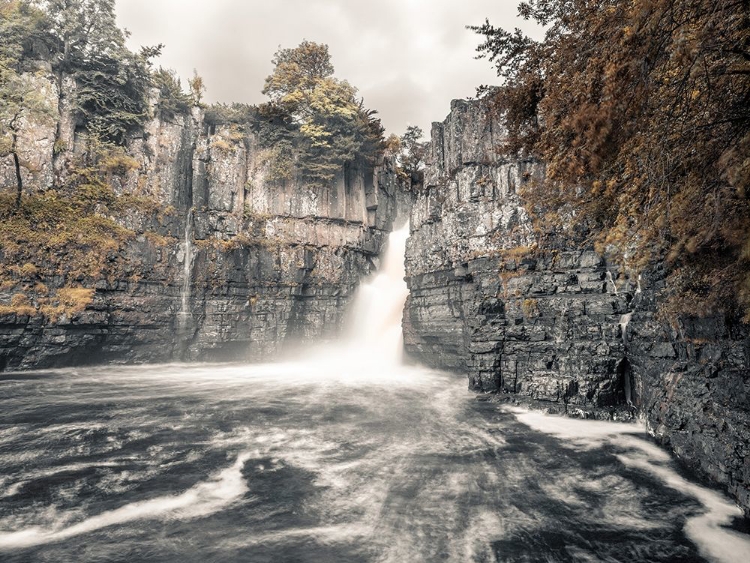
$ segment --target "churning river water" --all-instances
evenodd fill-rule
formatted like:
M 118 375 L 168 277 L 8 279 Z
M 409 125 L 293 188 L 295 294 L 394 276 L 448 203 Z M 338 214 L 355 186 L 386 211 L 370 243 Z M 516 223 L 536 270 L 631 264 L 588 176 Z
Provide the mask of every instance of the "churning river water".
M 49 562 L 431 562 L 435 561 L 582 562 L 750 562 L 750 537 L 739 509 L 721 493 L 696 484 L 681 473 L 669 455 L 651 442 L 642 426 L 571 420 L 500 407 L 467 391 L 465 378 L 398 363 L 398 331 L 392 327 L 400 305 L 383 303 L 384 296 L 404 291 L 390 280 L 388 259 L 381 275 L 362 290 L 381 306 L 359 303 L 357 315 L 370 318 L 368 337 L 310 353 L 298 361 L 259 365 L 173 365 L 71 369 L 0 377 L 0 561 L 6 563 Z

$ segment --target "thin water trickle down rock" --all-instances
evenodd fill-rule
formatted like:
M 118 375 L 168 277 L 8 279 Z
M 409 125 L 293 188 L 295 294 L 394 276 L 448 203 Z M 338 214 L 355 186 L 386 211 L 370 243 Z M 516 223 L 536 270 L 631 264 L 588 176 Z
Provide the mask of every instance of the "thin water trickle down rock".
M 181 334 L 185 335 L 188 328 L 192 320 L 191 303 L 191 293 L 193 254 L 192 225 L 192 219 L 194 208 L 190 207 L 185 219 L 184 238 L 182 253 L 183 269 L 182 274 L 181 305 L 178 314 L 179 329 Z

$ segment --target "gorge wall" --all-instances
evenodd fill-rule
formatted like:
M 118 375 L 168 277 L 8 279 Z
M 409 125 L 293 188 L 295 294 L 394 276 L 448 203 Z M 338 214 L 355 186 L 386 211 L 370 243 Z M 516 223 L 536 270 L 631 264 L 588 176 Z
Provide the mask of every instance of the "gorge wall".
M 268 155 L 258 138 L 231 125 L 210 125 L 201 109 L 169 119 L 152 118 L 142 132 L 129 136 L 124 152 L 108 171 L 107 184 L 113 195 L 96 204 L 92 217 L 93 232 L 104 221 L 118 235 L 89 250 L 80 231 L 72 241 L 47 241 L 34 253 L 23 254 L 24 236 L 6 236 L 0 255 L 0 371 L 113 361 L 260 360 L 280 355 L 291 343 L 330 340 L 340 331 L 346 307 L 359 281 L 372 270 L 396 216 L 410 209 L 411 235 L 407 243 L 406 274 L 410 292 L 403 317 L 406 352 L 425 364 L 468 374 L 472 389 L 496 393 L 503 399 L 543 404 L 550 410 L 576 416 L 627 419 L 642 416 L 656 438 L 673 449 L 688 465 L 729 490 L 746 510 L 750 509 L 750 339 L 747 326 L 716 317 L 663 319 L 656 313 L 667 287 L 659 264 L 631 280 L 619 266 L 590 248 L 539 249 L 534 225 L 518 193 L 526 183 L 543 178 L 543 166 L 531 160 L 518 160 L 496 152 L 505 132 L 499 119 L 483 103 L 456 101 L 444 123 L 434 125 L 424 183 L 411 201 L 391 160 L 349 166 L 325 186 L 273 179 Z M 70 178 L 91 148 L 70 107 L 75 83 L 58 83 L 43 67 L 36 77 L 39 92 L 58 110 L 56 119 L 24 122 L 19 139 L 25 197 L 42 198 Z M 16 187 L 15 165 L 9 156 L 0 162 L 0 196 L 10 199 Z M 54 224 L 54 213 L 47 213 L 43 221 Z M 86 268 L 63 267 L 75 262 Z
M 468 374 L 472 389 L 496 392 L 506 400 L 543 404 L 549 411 L 584 417 L 625 419 L 641 416 L 655 437 L 674 451 L 687 465 L 727 489 L 748 512 L 750 508 L 750 342 L 747 326 L 712 317 L 660 320 L 656 310 L 666 288 L 659 265 L 632 280 L 606 257 L 586 248 L 539 250 L 533 225 L 518 193 L 526 183 L 543 176 L 539 163 L 511 158 L 496 152 L 504 133 L 501 121 L 481 102 L 454 101 L 446 121 L 433 125 L 423 189 L 416 194 L 411 213 L 411 234 L 407 243 L 406 274 L 410 292 L 404 315 L 404 336 L 407 353 L 424 364 Z
M 93 218 L 115 224 L 121 239 L 108 250 L 96 274 L 70 272 L 58 265 L 74 259 L 65 246 L 48 245 L 22 265 L 12 263 L 10 246 L 0 250 L 0 261 L 5 271 L 0 291 L 0 370 L 59 366 L 108 361 L 139 361 L 261 359 L 276 355 L 292 343 L 332 338 L 341 327 L 344 310 L 360 279 L 371 271 L 404 198 L 392 161 L 384 160 L 375 166 L 363 163 L 345 168 L 330 185 L 311 186 L 300 180 L 272 181 L 268 178 L 269 161 L 257 138 L 229 125 L 210 126 L 199 108 L 190 114 L 149 121 L 143 131 L 130 136 L 121 159 L 127 166 L 114 166 L 106 180 L 120 203 L 98 204 Z M 69 104 L 76 84 L 65 80 L 61 92 L 53 76 L 43 69 L 36 77 L 40 91 L 59 112 L 59 118 L 24 122 L 19 139 L 25 195 L 40 197 L 69 177 L 91 148 L 84 132 L 77 126 Z M 0 191 L 9 194 L 17 189 L 12 157 L 0 161 Z

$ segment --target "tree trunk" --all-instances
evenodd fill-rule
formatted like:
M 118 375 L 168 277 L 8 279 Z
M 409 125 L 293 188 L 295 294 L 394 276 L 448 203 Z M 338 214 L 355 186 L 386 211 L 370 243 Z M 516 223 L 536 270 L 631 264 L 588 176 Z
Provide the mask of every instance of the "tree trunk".
M 62 133 L 63 112 L 65 95 L 63 91 L 64 77 L 65 75 L 62 66 L 56 74 L 56 78 L 58 90 L 57 110 L 58 116 L 55 131 L 55 136 L 53 148 L 53 188 L 60 188 L 62 183 L 59 162 L 62 157 L 64 151 L 61 145 Z
M 13 156 L 15 168 L 17 183 L 17 190 L 15 204 L 16 209 L 20 209 L 23 187 L 23 183 L 21 174 L 21 170 L 19 158 L 17 153 L 13 151 Z
M 23 181 L 21 171 L 21 165 L 17 150 L 18 133 L 14 131 L 12 135 L 12 143 L 11 152 L 13 157 L 16 177 L 17 185 L 17 190 L 15 204 L 16 211 L 20 208 L 23 188 Z

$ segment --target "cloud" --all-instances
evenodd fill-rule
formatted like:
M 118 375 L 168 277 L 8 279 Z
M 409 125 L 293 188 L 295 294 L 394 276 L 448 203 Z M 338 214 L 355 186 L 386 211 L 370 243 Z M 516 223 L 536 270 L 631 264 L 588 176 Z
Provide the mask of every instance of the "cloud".
M 294 47 L 304 39 L 329 44 L 337 76 L 348 80 L 359 89 L 368 106 L 377 110 L 389 132 L 402 133 L 408 124 L 418 125 L 428 132 L 432 121 L 441 121 L 448 112 L 451 98 L 473 96 L 477 86 L 496 82 L 495 72 L 486 60 L 474 60 L 475 48 L 481 38 L 464 27 L 490 19 L 495 26 L 533 28 L 516 18 L 516 0 L 467 0 L 460 2 L 441 0 L 278 0 L 274 2 L 262 0 L 117 0 L 118 22 L 131 31 L 130 47 L 162 43 L 166 46 L 158 64 L 175 70 L 186 80 L 196 68 L 207 84 L 207 101 L 258 103 L 264 101 L 261 91 L 265 77 L 272 71 L 271 57 L 281 47 Z

